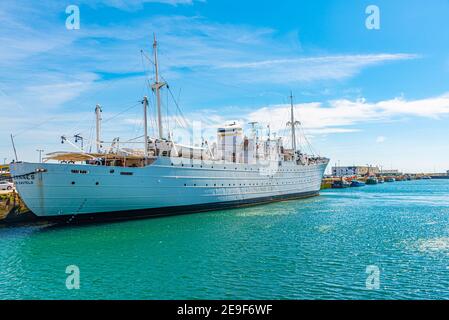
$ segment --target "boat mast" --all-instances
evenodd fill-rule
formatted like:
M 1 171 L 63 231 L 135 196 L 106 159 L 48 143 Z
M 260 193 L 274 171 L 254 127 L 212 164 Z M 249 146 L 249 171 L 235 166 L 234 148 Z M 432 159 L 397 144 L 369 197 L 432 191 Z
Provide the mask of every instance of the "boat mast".
M 296 152 L 296 132 L 295 127 L 300 124 L 298 121 L 295 121 L 294 116 L 294 111 L 293 98 L 292 91 L 290 95 L 291 109 L 291 121 L 287 123 L 287 126 L 291 126 L 292 142 L 292 146 L 293 152 Z
M 253 152 L 254 152 L 253 157 L 257 159 L 258 135 L 256 127 L 256 124 L 258 124 L 258 122 L 248 122 L 250 123 L 248 124 L 252 126 L 253 142 L 254 140 L 253 146 L 254 144 L 253 149 L 254 147 Z
M 100 105 L 98 104 L 97 104 L 95 109 L 96 119 L 96 141 L 97 153 L 100 153 L 101 151 L 101 119 L 102 121 L 101 114 L 102 110 Z
M 146 95 L 143 100 L 144 112 L 144 157 L 147 158 L 148 156 L 148 125 L 147 116 L 147 112 L 148 100 Z
M 161 140 L 163 137 L 162 116 L 161 108 L 160 89 L 167 84 L 163 82 L 159 82 L 159 68 L 158 64 L 157 43 L 156 36 L 154 33 L 154 37 L 153 48 L 154 53 L 155 75 L 155 82 L 152 86 L 152 88 L 155 92 L 156 96 L 157 110 L 158 125 L 159 137 Z

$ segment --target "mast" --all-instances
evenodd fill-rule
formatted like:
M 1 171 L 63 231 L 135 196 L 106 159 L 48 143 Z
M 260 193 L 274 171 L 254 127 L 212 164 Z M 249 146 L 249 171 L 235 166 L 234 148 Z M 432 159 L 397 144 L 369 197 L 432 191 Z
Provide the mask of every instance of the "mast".
M 290 95 L 291 109 L 291 119 L 287 124 L 287 126 L 291 126 L 292 142 L 292 146 L 293 152 L 296 152 L 296 132 L 295 127 L 301 124 L 297 121 L 295 121 L 294 116 L 294 111 L 293 98 L 292 91 Z
M 95 109 L 96 119 L 96 141 L 97 153 L 101 153 L 101 119 L 102 121 L 101 114 L 102 110 L 100 105 L 98 104 L 97 104 Z
M 16 148 L 15 146 L 13 134 L 10 135 L 10 136 L 14 152 L 16 162 L 17 160 L 18 162 L 18 158 Z
M 155 82 L 152 86 L 152 88 L 155 92 L 156 96 L 157 112 L 158 127 L 159 137 L 161 140 L 163 137 L 162 117 L 161 106 L 160 89 L 167 84 L 163 82 L 159 82 L 159 69 L 158 62 L 157 43 L 156 36 L 154 33 L 154 37 L 153 48 L 154 53 L 155 75 Z
M 144 112 L 144 157 L 147 158 L 148 156 L 148 125 L 147 116 L 147 112 L 148 100 L 146 95 L 143 100 Z
M 258 122 L 249 122 L 249 126 L 250 124 L 252 127 L 253 141 L 253 153 L 254 151 L 253 157 L 257 159 L 257 155 L 258 139 L 258 135 L 256 127 L 256 124 L 258 124 Z

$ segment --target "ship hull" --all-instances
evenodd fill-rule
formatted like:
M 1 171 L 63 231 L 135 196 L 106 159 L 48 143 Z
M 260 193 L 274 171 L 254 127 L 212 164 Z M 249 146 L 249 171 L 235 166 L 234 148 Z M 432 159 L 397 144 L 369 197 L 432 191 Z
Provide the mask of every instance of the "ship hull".
M 39 218 L 45 221 L 65 222 L 72 223 L 97 222 L 104 222 L 128 220 L 133 220 L 169 216 L 189 214 L 232 209 L 243 208 L 285 201 L 304 199 L 319 196 L 319 192 L 306 192 L 301 193 L 261 198 L 237 201 L 232 201 L 216 203 L 212 203 L 184 206 L 179 206 L 158 208 L 123 211 L 87 213 L 74 215 L 74 214 L 53 216 L 40 216 Z
M 313 196 L 319 193 L 321 181 L 327 163 L 305 166 L 285 163 L 280 167 L 230 163 L 204 162 L 186 159 L 184 163 L 175 163 L 169 158 L 159 158 L 154 164 L 141 168 L 134 168 L 65 164 L 47 164 L 17 163 L 10 166 L 18 192 L 29 209 L 38 216 L 55 219 L 65 219 L 69 217 L 79 220 L 126 218 L 135 218 L 207 211 L 239 207 Z

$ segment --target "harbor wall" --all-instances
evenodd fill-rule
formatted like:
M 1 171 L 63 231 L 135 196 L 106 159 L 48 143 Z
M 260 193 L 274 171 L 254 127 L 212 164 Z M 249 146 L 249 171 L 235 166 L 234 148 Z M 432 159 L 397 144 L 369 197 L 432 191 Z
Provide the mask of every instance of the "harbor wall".
M 35 219 L 35 217 L 26 206 L 15 191 L 0 191 L 0 224 L 16 222 L 26 222 L 31 221 Z

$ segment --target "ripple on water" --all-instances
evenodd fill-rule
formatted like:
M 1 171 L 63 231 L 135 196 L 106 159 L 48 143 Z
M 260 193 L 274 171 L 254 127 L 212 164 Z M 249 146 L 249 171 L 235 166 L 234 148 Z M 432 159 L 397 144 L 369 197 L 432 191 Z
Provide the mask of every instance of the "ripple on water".
M 288 207 L 282 210 L 278 210 L 281 208 L 277 208 L 276 205 L 268 205 L 264 206 L 258 206 L 250 208 L 247 208 L 236 213 L 236 216 L 241 217 L 254 217 L 261 216 L 259 217 L 279 216 L 283 216 L 291 214 L 296 212 L 296 210 L 289 209 Z
M 317 232 L 323 233 L 327 233 L 333 230 L 335 228 L 331 225 L 321 225 L 315 228 L 319 231 Z
M 285 202 L 256 207 L 164 218 L 62 228 L 0 228 L 0 299 L 50 298 L 115 299 L 186 299 L 190 298 L 219 299 L 293 299 L 438 299 L 447 297 L 449 281 L 447 265 L 449 248 L 449 181 L 412 181 L 348 190 L 327 190 L 322 192 L 322 196 L 306 200 Z M 77 264 L 81 270 L 82 289 L 76 292 L 65 290 L 66 268 L 70 264 Z M 367 265 L 377 265 L 381 271 L 381 290 L 365 290 Z
M 418 251 L 423 252 L 441 252 L 448 253 L 449 255 L 449 237 L 438 237 L 440 238 L 424 239 L 420 239 L 417 241 L 415 246 Z

